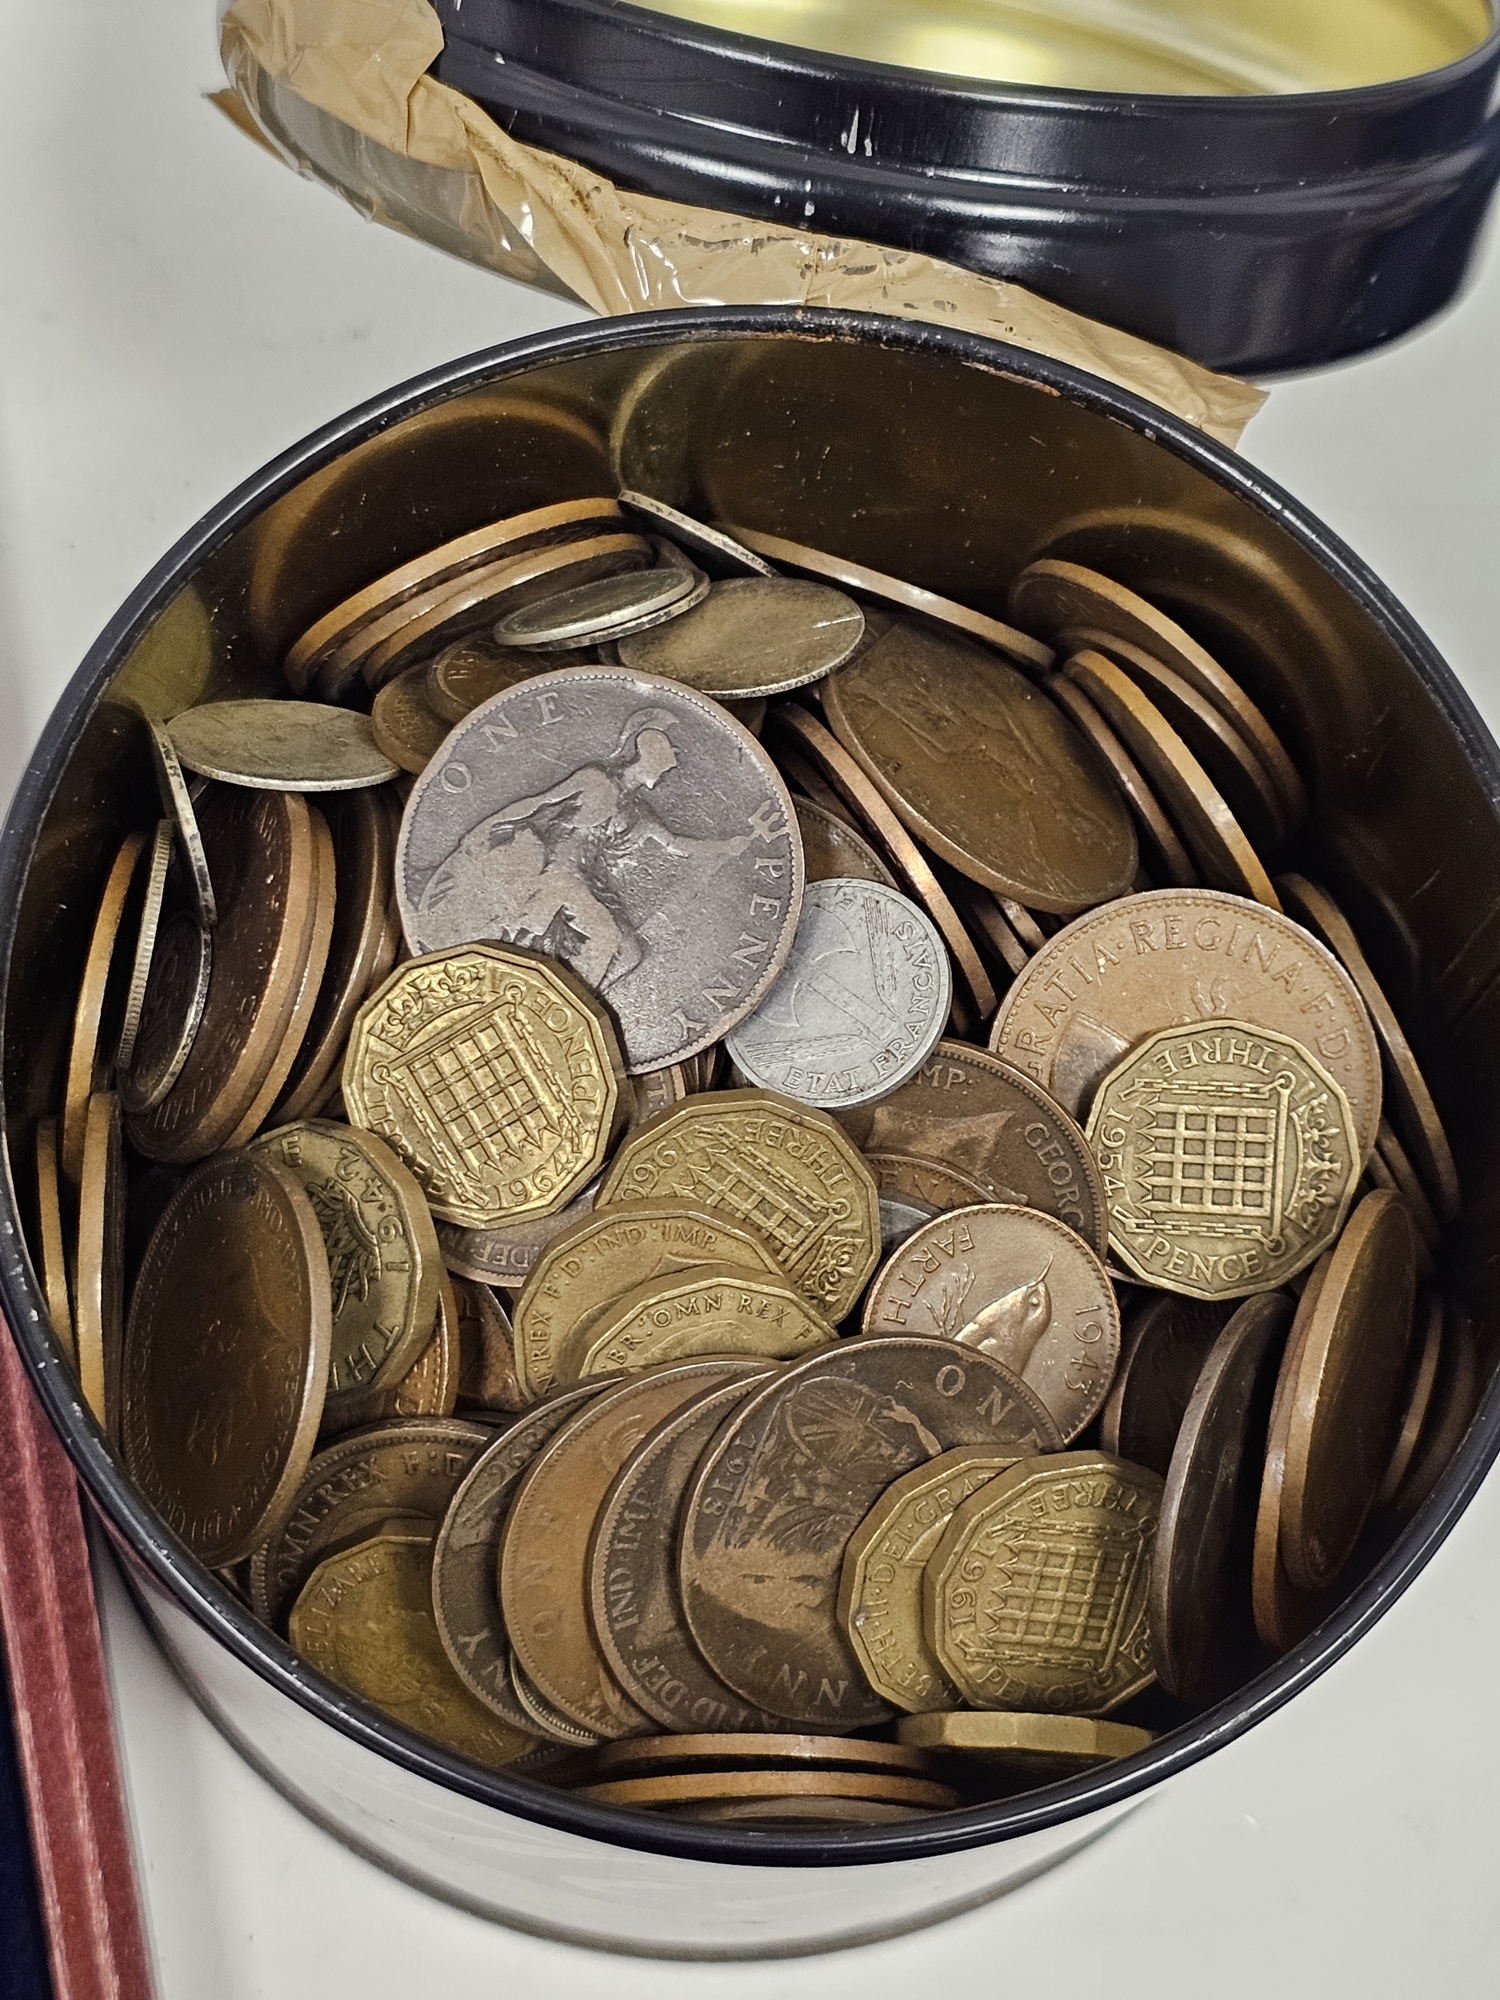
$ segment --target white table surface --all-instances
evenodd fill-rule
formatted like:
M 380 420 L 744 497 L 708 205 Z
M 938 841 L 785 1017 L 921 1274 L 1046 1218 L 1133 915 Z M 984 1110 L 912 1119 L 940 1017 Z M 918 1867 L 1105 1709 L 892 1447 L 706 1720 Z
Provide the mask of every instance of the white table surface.
M 1159 1793 L 1127 1826 L 1051 1875 L 968 1917 L 897 1943 L 810 1961 L 727 1968 L 621 1961 L 516 1935 L 431 1901 L 349 1853 L 274 1795 L 204 1722 L 157 1656 L 111 1577 L 102 1591 L 126 1770 L 162 2000 L 394 2000 L 443 1991 L 618 2000 L 710 1995 L 722 2000 L 906 2000 L 914 1992 L 1026 1993 L 1046 1979 L 1131 2000 L 1323 1995 L 1492 1994 L 1500 1936 L 1493 1833 L 1500 1753 L 1494 1665 L 1500 1645 L 1500 1480 L 1492 1480 L 1433 1564 L 1379 1628 L 1293 1707 Z M 423 367 L 579 315 L 368 224 L 237 135 L 202 95 L 220 84 L 207 0 L 0 0 L 0 693 L 0 798 L 7 797 L 49 708 L 99 627 L 154 559 L 231 486 L 314 426 Z M 1278 389 L 1244 447 L 1366 556 L 1419 618 L 1498 727 L 1500 580 L 1500 250 L 1495 246 L 1458 309 L 1395 351 Z

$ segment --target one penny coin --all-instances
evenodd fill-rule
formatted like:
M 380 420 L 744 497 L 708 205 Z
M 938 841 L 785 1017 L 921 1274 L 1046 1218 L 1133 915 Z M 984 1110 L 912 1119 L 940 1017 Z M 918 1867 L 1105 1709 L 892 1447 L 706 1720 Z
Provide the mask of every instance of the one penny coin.
M 1145 834 L 1161 879 L 1168 884 L 1185 887 L 1196 885 L 1200 876 L 1145 776 L 1120 739 L 1077 683 L 1063 674 L 1053 674 L 1044 684 L 1046 690 L 1072 717 L 1110 771 L 1135 816 L 1139 830 Z
M 1229 1302 L 1207 1302 L 1164 1293 L 1147 1300 L 1125 1326 L 1119 1367 L 1101 1414 L 1100 1439 L 1106 1451 L 1166 1476 L 1183 1418 L 1210 1348 L 1235 1310 Z
M 894 877 L 869 842 L 849 824 L 846 819 L 810 799 L 794 796 L 793 805 L 803 844 L 806 880 L 810 884 L 819 880 L 856 878 L 896 888 Z
M 1441 1299 L 1431 1292 L 1417 1304 L 1416 1327 L 1403 1394 L 1403 1417 L 1375 1503 L 1378 1509 L 1388 1508 L 1395 1499 L 1414 1462 L 1434 1402 L 1443 1344 L 1444 1309 Z
M 1444 1299 L 1442 1349 L 1432 1403 L 1410 1468 L 1391 1505 L 1392 1516 L 1399 1521 L 1409 1520 L 1433 1493 L 1462 1441 L 1475 1412 L 1483 1387 L 1472 1324 L 1465 1310 L 1454 1300 Z

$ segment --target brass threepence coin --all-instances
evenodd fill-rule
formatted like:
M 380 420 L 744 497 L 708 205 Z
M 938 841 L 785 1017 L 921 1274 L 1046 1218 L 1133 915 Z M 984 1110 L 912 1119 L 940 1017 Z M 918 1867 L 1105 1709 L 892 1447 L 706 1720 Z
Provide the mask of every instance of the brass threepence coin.
M 1119 1365 L 1100 1419 L 1100 1440 L 1105 1450 L 1166 1477 L 1183 1418 L 1210 1350 L 1235 1309 L 1229 1301 L 1203 1301 L 1162 1292 L 1147 1299 L 1125 1324 Z
M 1153 1032 L 1182 1023 L 1231 1017 L 1298 1042 L 1317 1058 L 1344 1090 L 1353 1111 L 1361 1161 L 1374 1145 L 1380 1119 L 1381 1079 L 1379 1051 L 1366 1012 L 1353 983 L 1331 954 L 1294 921 L 1220 891 L 1161 890 L 1125 899 L 1079 918 L 1049 939 L 1007 992 L 989 1039 L 990 1050 L 1034 1080 L 1075 1116 L 1086 1111 L 1099 1082 L 1124 1054 Z
M 317 864 L 312 814 L 299 794 L 222 787 L 204 795 L 201 826 L 220 905 L 203 1013 L 178 1077 L 162 1098 L 127 1118 L 127 1137 L 148 1158 L 180 1164 L 202 1158 L 228 1143 L 257 1101 L 287 1036 L 302 985 L 317 917 Z M 196 988 L 202 962 L 184 939 L 180 963 L 159 963 L 149 988 L 141 1038 L 149 1047 L 155 1039 L 151 1024 L 157 975 L 180 994 Z M 164 990 L 163 1017 L 179 1013 Z
M 639 1202 L 604 1209 L 575 1225 L 543 1250 L 517 1300 L 515 1315 L 517 1365 L 523 1388 L 530 1399 L 546 1393 L 557 1379 L 558 1358 L 574 1333 L 590 1326 L 626 1292 L 669 1279 L 703 1265 L 735 1266 L 772 1277 L 781 1269 L 770 1247 L 750 1229 L 737 1226 L 728 1217 L 678 1202 Z
M 450 645 L 427 665 L 426 698 L 431 710 L 450 727 L 463 719 L 485 700 L 559 664 L 545 655 L 503 647 L 485 633 L 475 633 Z
M 1351 1553 L 1382 1482 L 1399 1418 L 1399 1404 L 1411 1334 L 1415 1284 L 1414 1239 L 1405 1207 L 1396 1196 L 1379 1190 L 1364 1197 L 1333 1252 L 1298 1361 L 1285 1451 L 1279 1542 L 1282 1563 L 1294 1588 L 1311 1595 L 1329 1589 Z
M 1047 1714 L 961 1711 L 923 1714 L 904 1719 L 899 1726 L 899 1741 L 930 1753 L 951 1753 L 982 1760 L 988 1771 L 997 1768 L 1018 1782 L 1017 1789 L 1057 1782 L 1149 1748 L 1154 1740 L 1151 1732 L 1134 1726 L 1088 1717 Z
M 97 1093 L 89 1102 L 78 1196 L 78 1234 L 74 1268 L 74 1323 L 81 1389 L 97 1420 L 118 1441 L 121 1354 L 125 1281 L 124 1209 L 125 1187 L 119 1100 L 113 1093 Z
M 1251 1575 L 1253 1621 L 1260 1641 L 1275 1655 L 1284 1654 L 1308 1635 L 1317 1623 L 1327 1600 L 1296 1590 L 1287 1576 L 1281 1554 L 1280 1530 L 1287 1446 L 1298 1374 L 1309 1331 L 1332 1257 L 1329 1251 L 1313 1266 L 1304 1285 L 1284 1348 L 1272 1401 L 1253 1537 Z
M 383 1142 L 366 1132 L 328 1121 L 308 1121 L 279 1128 L 255 1141 L 251 1151 L 271 1158 L 293 1175 L 313 1204 L 327 1251 L 332 1289 L 332 1350 L 325 1420 L 337 1418 L 339 1397 L 396 1384 L 428 1346 L 437 1309 L 441 1264 L 432 1220 L 420 1187 Z
M 544 1697 L 577 1726 L 607 1737 L 635 1734 L 649 1727 L 648 1718 L 624 1695 L 605 1664 L 592 1633 L 587 1600 L 587 1552 L 594 1519 L 615 1474 L 646 1434 L 698 1391 L 760 1372 L 764 1365 L 745 1359 L 686 1360 L 626 1380 L 596 1397 L 539 1450 L 514 1497 L 503 1533 L 499 1570 L 502 1616 L 518 1658 Z
M 785 1368 L 732 1412 L 703 1458 L 683 1504 L 678 1574 L 688 1627 L 703 1657 L 722 1681 L 769 1713 L 838 1734 L 885 1721 L 891 1707 L 870 1688 L 837 1619 L 837 1601 L 844 1550 L 851 1536 L 890 1482 L 926 1460 L 963 1444 L 1024 1454 L 1057 1449 L 1060 1436 L 1045 1408 L 1011 1372 L 982 1352 L 958 1350 L 951 1342 L 894 1337 L 845 1343 Z
M 477 1456 L 494 1441 L 495 1432 L 486 1425 L 456 1418 L 393 1421 L 340 1440 L 317 1453 L 308 1466 L 285 1519 L 254 1552 L 250 1566 L 251 1600 L 258 1616 L 280 1630 L 287 1611 L 322 1558 L 371 1538 L 385 1522 L 408 1521 L 436 1528 Z
M 639 1202 L 684 1202 L 746 1228 L 761 1239 L 798 1291 L 835 1325 L 854 1307 L 879 1258 L 880 1243 L 878 1192 L 866 1166 L 840 1127 L 826 1114 L 754 1089 L 712 1092 L 664 1113 L 627 1139 L 616 1154 L 599 1195 L 601 1209 Z
M 1068 915 L 1126 892 L 1135 876 L 1139 860 L 1133 824 L 1124 804 L 1071 721 L 1035 684 L 968 640 L 899 619 L 828 682 L 821 695 L 830 726 L 911 831 L 959 872 L 1029 907 Z
M 1194 1385 L 1168 1466 L 1148 1595 L 1152 1653 L 1161 1686 L 1180 1700 L 1201 1704 L 1212 1702 L 1255 1670 L 1257 1649 L 1251 1606 L 1252 1549 L 1271 1407 L 1283 1348 L 1295 1307 L 1289 1294 L 1270 1292 L 1243 1302 L 1215 1341 Z
M 822 1108 L 839 1109 L 874 1102 L 907 1080 L 926 1060 L 948 1020 L 952 1002 L 951 968 L 942 937 L 923 911 L 897 891 L 876 882 L 844 879 L 808 883 L 791 952 L 769 994 L 725 1038 L 729 1056 L 749 1083 Z
M 36 1145 L 38 1232 L 38 1256 L 43 1293 L 53 1331 L 63 1351 L 77 1367 L 77 1352 L 69 1290 L 69 1278 L 61 1204 L 59 1144 L 59 1119 L 45 1116 L 37 1122 Z
M 936 1781 L 895 1775 L 809 1770 L 743 1770 L 719 1772 L 683 1772 L 652 1777 L 609 1780 L 577 1788 L 578 1795 L 603 1803 L 639 1808 L 664 1807 L 685 1803 L 749 1799 L 791 1803 L 854 1800 L 864 1803 L 896 1804 L 931 1811 L 957 1810 L 964 1803 L 960 1794 Z M 822 1817 L 821 1812 L 797 1817 Z
M 419 775 L 444 742 L 452 726 L 434 710 L 427 698 L 428 665 L 417 663 L 386 681 L 376 694 L 369 719 L 376 743 L 395 768 Z
M 597 1382 L 561 1391 L 529 1410 L 476 1456 L 442 1516 L 433 1556 L 432 1605 L 440 1640 L 455 1671 L 474 1696 L 516 1728 L 534 1729 L 536 1720 L 517 1700 L 510 1672 L 511 1647 L 500 1610 L 498 1568 L 502 1531 L 518 1482 L 544 1444 L 608 1384 Z
M 428 1340 L 405 1373 L 388 1386 L 346 1391 L 325 1407 L 324 1435 L 400 1418 L 452 1416 L 456 1406 L 462 1364 L 461 1323 L 452 1283 L 445 1270 L 438 1271 L 437 1306 Z
M 981 1185 L 983 1200 L 1032 1206 L 1066 1223 L 1102 1255 L 1108 1235 L 1108 1210 L 1103 1180 L 1082 1130 L 1047 1094 L 1010 1066 L 959 1041 L 943 1040 L 913 1079 L 869 1110 L 840 1114 L 840 1122 L 867 1153 L 908 1152 L 941 1161 Z M 967 1204 L 939 1201 L 942 1208 Z
M 379 1535 L 349 1550 L 325 1558 L 304 1587 L 291 1611 L 288 1636 L 299 1655 L 324 1675 L 406 1727 L 481 1763 L 502 1767 L 533 1747 L 536 1736 L 516 1729 L 477 1701 L 455 1674 L 439 1642 L 430 1607 L 431 1534 L 400 1532 Z
M 777 1720 L 745 1702 L 712 1673 L 687 1636 L 676 1572 L 677 1524 L 685 1488 L 721 1422 L 763 1377 L 749 1374 L 702 1392 L 668 1417 L 641 1442 L 619 1470 L 596 1516 L 588 1562 L 588 1592 L 593 1631 L 610 1669 L 629 1698 L 659 1726 L 672 1731 L 775 1731 Z
M 527 1215 L 544 1215 L 561 1209 L 600 1168 L 626 1116 L 622 1060 L 609 1016 L 566 968 L 522 947 L 476 944 L 427 954 L 402 963 L 357 1014 L 343 1070 L 343 1097 L 350 1121 L 383 1137 L 412 1170 L 437 1217 L 479 1229 Z
M 217 1568 L 243 1559 L 276 1530 L 290 1510 L 311 1455 L 327 1384 L 331 1340 L 331 1308 L 327 1257 L 312 1205 L 292 1176 L 266 1159 L 239 1152 L 208 1161 L 185 1181 L 156 1226 L 135 1283 L 125 1336 L 120 1431 L 126 1465 L 152 1504 L 205 1565 Z M 284 795 L 245 793 L 256 800 Z
M 204 703 L 179 713 L 166 728 L 182 766 L 203 776 L 240 786 L 302 792 L 340 791 L 377 785 L 396 775 L 397 765 L 379 748 L 369 717 L 339 706 L 275 699 L 244 699 Z
M 127 1073 L 133 1063 L 158 932 L 160 927 L 175 836 L 175 822 L 164 817 L 159 823 L 147 857 L 142 898 L 136 926 L 134 948 L 126 988 L 123 1016 L 114 1058 L 118 1072 Z
M 981 1021 L 993 1014 L 997 998 L 985 966 L 953 904 L 911 835 L 863 770 L 842 744 L 807 711 L 792 702 L 776 708 L 767 724 L 779 752 L 788 741 L 804 752 L 852 807 L 861 828 L 869 832 L 893 870 L 940 931 Z
M 1440 1297 L 1433 1292 L 1419 1298 L 1416 1316 L 1416 1334 L 1412 1344 L 1407 1375 L 1402 1394 L 1402 1421 L 1374 1504 L 1378 1511 L 1389 1508 L 1411 1469 L 1435 1399 L 1443 1344 L 1444 1305 Z
M 1104 1267 L 1090 1246 L 1057 1219 L 1028 1208 L 995 1204 L 957 1210 L 937 1217 L 907 1240 L 877 1275 L 866 1296 L 861 1323 L 865 1335 L 905 1333 L 941 1338 L 992 1357 L 1023 1382 L 1051 1415 L 1064 1444 L 1077 1437 L 1103 1405 L 1119 1358 L 1120 1324 L 1116 1295 Z
M 558 1358 L 558 1379 L 572 1381 L 694 1357 L 738 1355 L 790 1361 L 835 1341 L 835 1329 L 783 1278 L 762 1276 L 735 1264 L 713 1264 L 683 1272 L 674 1278 L 658 1277 L 632 1290 L 580 1326 L 565 1344 Z
M 516 1368 L 514 1334 L 509 1316 L 488 1284 L 449 1276 L 458 1311 L 460 1361 L 457 1400 L 457 1408 L 516 1413 L 526 1406 L 528 1399 L 521 1388 Z
M 1150 845 L 1153 869 L 1166 884 L 1188 888 L 1198 883 L 1198 873 L 1143 773 L 1113 730 L 1076 682 L 1061 673 L 1050 676 L 1043 684 L 1046 691 L 1070 714 L 1113 776 Z
M 216 924 L 218 912 L 217 886 L 213 879 L 192 796 L 181 764 L 166 730 L 148 718 L 144 718 L 164 812 L 173 819 L 200 923 L 210 929 Z
M 578 667 L 523 683 L 484 704 L 449 737 L 444 753 L 417 781 L 406 810 L 397 858 L 397 887 L 408 941 L 420 952 L 503 934 L 561 957 L 614 1012 L 632 1073 L 662 1067 L 710 1045 L 759 1003 L 787 959 L 802 899 L 801 849 L 786 786 L 758 742 L 714 703 L 672 683 L 618 669 Z
M 75 1007 L 65 1083 L 61 1131 L 61 1159 L 66 1180 L 76 1191 L 82 1169 L 85 1130 L 92 1096 L 107 1085 L 119 1035 L 122 997 L 119 947 L 131 890 L 147 842 L 144 833 L 131 833 L 120 847 L 111 865 L 92 928 Z
M 838 1620 L 873 1690 L 897 1708 L 910 1713 L 953 1708 L 962 1698 L 931 1652 L 922 1629 L 922 1580 L 924 1568 L 961 1501 L 1018 1462 L 1014 1454 L 970 1447 L 943 1453 L 893 1482 L 854 1532 L 844 1552 L 837 1609 Z
M 846 661 L 864 637 L 865 621 L 859 606 L 841 592 L 817 583 L 751 576 L 713 583 L 704 601 L 678 619 L 619 641 L 621 664 L 675 680 L 721 700 L 779 694 L 823 678 Z
M 1036 672 L 1044 672 L 1054 661 L 1051 649 L 1023 632 L 929 591 L 840 557 L 777 536 L 733 528 L 725 530 L 754 552 L 769 559 L 780 568 L 800 571 L 936 622 L 940 626 L 954 629 L 985 642 L 1009 659 Z
M 872 846 L 844 818 L 812 800 L 794 795 L 793 804 L 804 852 L 805 877 L 808 884 L 835 878 L 855 878 L 896 888 L 894 878 Z
M 665 534 L 699 561 L 712 577 L 717 575 L 773 577 L 777 574 L 770 564 L 723 531 L 704 524 L 664 502 L 637 490 L 623 490 L 619 496 L 620 505 L 649 531 Z
M 1443 1301 L 1442 1350 L 1432 1404 L 1410 1468 L 1391 1505 L 1390 1514 L 1398 1522 L 1408 1521 L 1430 1496 L 1450 1464 L 1472 1420 L 1483 1388 L 1472 1326 L 1467 1313 L 1452 1299 Z
M 1298 1042 L 1239 1021 L 1225 1020 L 1158 1032 L 1137 1046 L 1099 1085 L 1086 1127 L 1109 1192 L 1111 1247 L 1127 1268 L 1149 1284 L 1202 1299 L 1231 1298 L 1276 1288 L 1315 1260 L 1339 1235 L 1361 1175 L 1360 1145 L 1348 1099 L 1331 1074 Z
M 1104 1715 L 1150 1685 L 1153 1677 L 1146 1590 L 1162 1492 L 1158 1476 L 1103 1453 L 1077 1452 L 1019 1464 L 961 1503 L 924 1573 L 924 1620 L 927 1637 L 944 1669 L 974 1707 L 1083 1716 Z
M 129 1115 L 149 1110 L 167 1094 L 185 1066 L 207 1002 L 212 966 L 213 932 L 204 927 L 195 908 L 181 908 L 162 922 L 157 932 L 129 1068 L 123 1067 L 118 1083 L 123 1107 Z
M 1461 1196 L 1456 1166 L 1440 1117 L 1418 1063 L 1397 1018 L 1365 958 L 1353 930 L 1328 893 L 1299 875 L 1286 875 L 1277 881 L 1290 912 L 1328 946 L 1350 977 L 1366 1005 L 1386 1059 L 1387 1107 L 1414 1155 L 1425 1188 L 1442 1222 L 1452 1221 L 1458 1213 Z

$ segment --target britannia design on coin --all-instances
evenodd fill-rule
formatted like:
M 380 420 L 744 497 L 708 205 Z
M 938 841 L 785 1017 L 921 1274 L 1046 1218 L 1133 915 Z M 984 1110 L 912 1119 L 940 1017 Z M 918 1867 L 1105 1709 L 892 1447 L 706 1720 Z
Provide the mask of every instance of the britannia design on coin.
M 708 1046 L 752 1010 L 773 982 L 790 948 L 802 899 L 801 845 L 785 783 L 755 739 L 715 703 L 654 676 L 601 667 L 544 674 L 492 697 L 459 725 L 412 791 L 398 848 L 397 881 L 403 923 L 414 952 L 483 939 L 514 941 L 566 962 L 614 1011 L 631 1073 L 662 1066 Z

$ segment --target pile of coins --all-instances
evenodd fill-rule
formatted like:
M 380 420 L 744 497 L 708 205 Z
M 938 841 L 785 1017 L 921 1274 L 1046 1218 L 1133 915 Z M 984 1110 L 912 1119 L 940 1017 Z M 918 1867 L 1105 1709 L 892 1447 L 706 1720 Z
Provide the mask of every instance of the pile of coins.
M 312 1666 L 398 1724 L 462 1755 L 623 1807 L 729 1823 L 893 1822 L 1040 1785 L 1137 1752 L 1304 1639 L 1431 1493 L 1473 1413 L 1480 1382 L 1470 1321 L 1437 1284 L 1441 1233 L 1460 1205 L 1453 1155 L 1411 1047 L 1334 897 L 1287 865 L 1309 813 L 1304 783 L 1265 710 L 1185 629 L 1118 582 L 1069 562 L 1035 561 L 1013 584 L 1008 624 L 785 538 L 712 526 L 630 491 L 532 510 L 433 550 L 328 610 L 286 655 L 287 699 L 212 702 L 148 725 L 164 816 L 124 842 L 104 884 L 80 989 L 60 1113 L 38 1128 L 36 1266 L 85 1398 L 162 1520 Z

